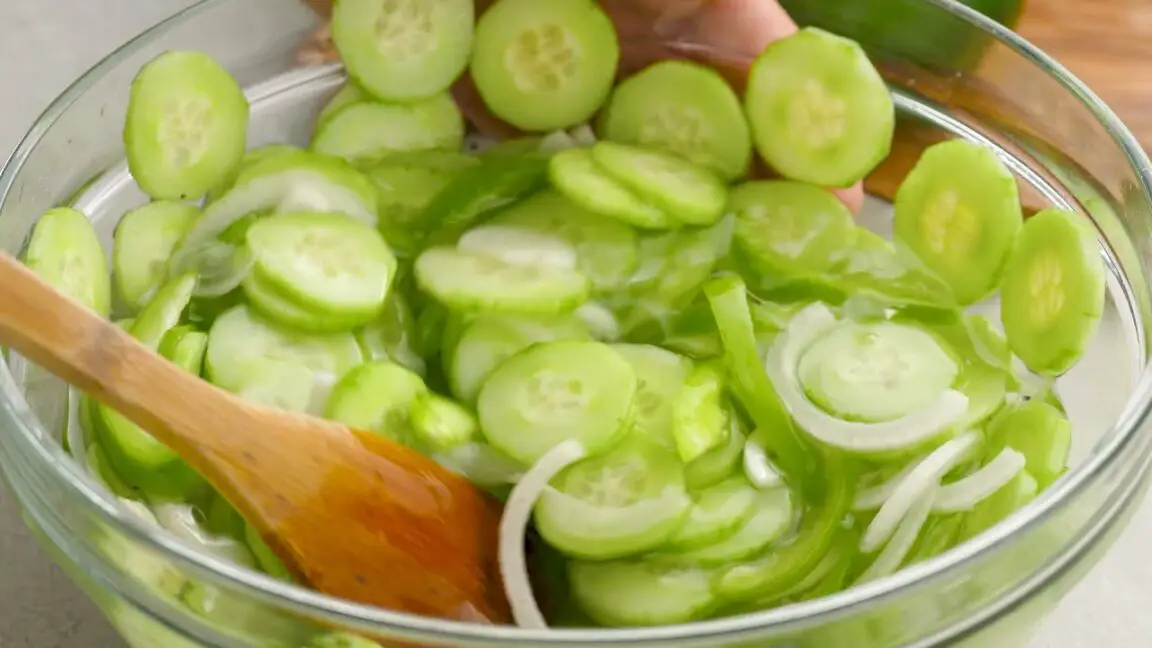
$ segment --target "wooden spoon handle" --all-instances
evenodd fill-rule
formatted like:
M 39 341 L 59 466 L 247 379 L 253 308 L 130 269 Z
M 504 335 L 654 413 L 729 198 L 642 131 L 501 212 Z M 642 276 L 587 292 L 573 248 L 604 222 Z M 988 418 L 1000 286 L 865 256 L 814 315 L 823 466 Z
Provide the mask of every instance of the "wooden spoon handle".
M 161 358 L 113 324 L 103 319 L 80 303 L 66 297 L 9 254 L 0 252 L 0 283 L 3 287 L 3 301 L 0 305 L 0 345 L 10 347 L 35 363 L 116 410 L 184 457 L 189 449 L 183 434 L 171 428 L 170 421 L 194 420 L 203 413 L 199 404 L 208 398 L 219 398 L 219 390 Z M 178 391 L 182 397 L 161 395 Z

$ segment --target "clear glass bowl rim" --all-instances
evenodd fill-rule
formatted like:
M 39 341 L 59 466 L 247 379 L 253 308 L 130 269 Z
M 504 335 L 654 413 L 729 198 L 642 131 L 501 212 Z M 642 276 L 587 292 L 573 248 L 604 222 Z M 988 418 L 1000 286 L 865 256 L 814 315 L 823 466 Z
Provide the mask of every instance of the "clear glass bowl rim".
M 1084 463 L 1009 520 L 959 548 L 903 570 L 893 576 L 822 599 L 747 615 L 676 626 L 620 630 L 589 630 L 561 629 L 538 631 L 499 626 L 482 626 L 409 615 L 352 603 L 279 581 L 195 550 L 164 533 L 159 533 L 122 507 L 69 457 L 32 412 L 5 361 L 0 372 L 0 426 L 16 428 L 15 440 L 22 446 L 21 458 L 43 463 L 31 468 L 58 476 L 66 493 L 94 511 L 100 521 L 210 583 L 230 587 L 252 599 L 326 623 L 372 632 L 449 642 L 497 642 L 504 645 L 623 644 L 659 644 L 670 640 L 726 640 L 758 629 L 809 626 L 890 597 L 905 595 L 996 551 L 1019 534 L 1042 524 L 1095 478 L 1106 472 L 1133 442 L 1152 409 L 1152 365 L 1143 369 L 1122 412 Z M 921 0 L 975 27 L 1041 69 L 1082 102 L 1124 152 L 1140 183 L 1138 188 L 1147 203 L 1152 205 L 1152 163 L 1135 137 L 1107 105 L 1068 70 L 1013 31 L 955 0 Z M 80 76 L 42 112 L 0 170 L 0 205 L 4 202 L 27 158 L 62 114 L 98 80 L 137 51 L 180 23 L 233 0 L 200 0 L 133 37 Z

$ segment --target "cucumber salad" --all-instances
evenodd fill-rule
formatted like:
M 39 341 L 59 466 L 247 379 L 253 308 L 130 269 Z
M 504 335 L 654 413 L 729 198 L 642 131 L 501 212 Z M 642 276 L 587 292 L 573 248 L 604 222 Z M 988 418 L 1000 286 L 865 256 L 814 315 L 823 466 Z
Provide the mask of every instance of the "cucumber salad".
M 858 44 L 810 27 L 763 50 L 739 90 L 705 64 L 666 59 L 619 79 L 620 44 L 610 18 L 589 0 L 499 0 L 477 17 L 471 0 L 421 3 L 339 0 L 331 29 L 350 79 L 319 113 L 311 141 L 247 146 L 249 107 L 238 81 L 204 53 L 168 51 L 145 65 L 133 82 L 123 136 L 129 170 L 150 201 L 122 215 L 108 255 L 84 213 L 65 206 L 42 215 L 23 258 L 35 271 L 177 365 L 249 401 L 337 420 L 423 452 L 505 501 L 500 551 L 502 573 L 517 625 L 529 628 L 676 624 L 770 608 L 833 594 L 940 554 L 985 531 L 1032 500 L 1067 471 L 1072 428 L 1053 385 L 1083 355 L 1104 310 L 1105 269 L 1091 223 L 1080 214 L 1051 208 L 1024 218 L 1015 177 L 991 149 L 957 138 L 927 148 L 895 195 L 892 241 L 861 227 L 832 190 L 857 184 L 889 155 L 896 114 L 887 86 Z M 134 510 L 200 547 L 280 578 L 291 577 L 226 501 L 172 451 L 111 409 L 76 393 L 78 415 L 67 436 L 70 451 Z M 478 137 L 450 89 L 467 71 L 487 111 L 523 134 L 500 142 Z M 183 603 L 204 614 L 203 589 L 183 585 Z M 995 297 L 999 317 L 974 312 Z

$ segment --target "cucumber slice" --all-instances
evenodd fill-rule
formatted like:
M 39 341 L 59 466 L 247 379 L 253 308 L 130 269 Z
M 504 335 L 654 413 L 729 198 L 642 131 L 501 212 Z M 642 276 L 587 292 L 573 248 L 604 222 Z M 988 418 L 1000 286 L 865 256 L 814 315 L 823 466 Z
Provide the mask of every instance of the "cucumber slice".
M 403 104 L 386 104 L 364 101 L 347 105 L 320 123 L 311 143 L 311 151 L 345 159 L 355 163 L 381 159 L 391 154 L 432 149 L 459 150 L 464 143 L 464 119 L 452 97 L 445 92 L 415 103 Z
M 645 229 L 671 229 L 677 224 L 670 215 L 639 197 L 620 182 L 605 172 L 596 162 L 591 151 L 584 148 L 574 148 L 562 151 L 552 156 L 549 168 L 549 177 L 554 187 L 572 201 L 588 210 L 618 219 L 632 226 Z
M 298 153 L 303 152 L 302 148 L 289 144 L 269 144 L 248 151 L 242 159 L 237 167 L 224 183 L 216 186 L 205 196 L 204 206 L 218 199 L 233 187 L 239 175 L 257 163 L 269 158 L 284 154 Z
M 691 462 L 728 441 L 729 429 L 727 404 L 724 394 L 724 374 L 716 364 L 705 364 L 697 367 L 686 377 L 675 402 L 672 419 L 672 432 L 680 458 L 686 463 Z
M 960 305 L 968 305 L 986 298 L 995 290 L 1006 260 L 1023 223 L 1017 180 L 993 150 L 964 140 L 950 140 L 927 148 L 898 189 L 894 204 L 894 237 L 905 245 L 932 271 L 951 286 Z
M 165 333 L 158 348 L 160 355 L 195 375 L 200 375 L 202 369 L 203 359 L 207 348 L 208 338 L 207 334 L 196 330 L 189 326 L 176 326 Z
M 359 324 L 367 323 L 380 314 L 397 270 L 397 261 L 377 230 L 342 214 L 299 212 L 259 221 L 248 230 L 247 241 L 255 261 L 254 270 L 268 287 L 282 293 L 285 298 L 334 317 L 362 318 Z
M 691 564 L 703 566 L 724 566 L 753 556 L 783 537 L 795 527 L 796 514 L 791 492 L 786 487 L 757 491 L 753 515 L 734 533 L 721 542 L 678 553 L 659 554 L 658 560 L 666 560 L 678 564 Z
M 605 292 L 621 288 L 637 267 L 637 239 L 632 229 L 619 221 L 585 209 L 554 190 L 545 189 L 496 214 L 488 224 L 526 228 L 559 237 L 576 249 L 578 270 L 591 281 L 595 292 Z
M 426 98 L 446 90 L 466 69 L 473 42 L 474 5 L 470 0 L 341 0 L 333 6 L 331 27 L 333 40 L 350 75 L 364 90 L 383 100 L 405 102 Z
M 807 27 L 768 46 L 750 69 L 744 104 L 756 149 L 768 164 L 787 178 L 829 187 L 848 187 L 863 178 L 888 156 L 895 129 L 895 108 L 887 86 L 860 46 L 855 42 L 813 27 Z
M 179 323 L 191 300 L 196 283 L 195 275 L 187 273 L 178 277 L 161 287 L 134 319 L 128 332 L 143 345 L 153 350 L 158 348 L 165 334 Z
M 391 360 L 422 376 L 427 371 L 427 364 L 416 349 L 416 320 L 409 305 L 399 291 L 392 290 L 385 304 L 384 311 L 380 317 L 357 332 L 356 338 L 367 360 Z
M 628 430 L 637 382 L 636 375 L 630 364 L 609 347 L 600 343 L 580 341 L 560 341 L 535 345 L 500 364 L 484 384 L 478 398 L 478 414 L 484 434 L 494 448 L 529 466 L 562 441 L 572 439 L 579 441 L 591 456 L 609 447 Z
M 108 318 L 111 308 L 111 284 L 109 277 L 107 258 L 92 224 L 84 214 L 72 208 L 64 207 L 51 209 L 42 215 L 36 224 L 24 253 L 24 262 L 36 275 L 62 293 L 84 305 L 104 318 Z
M 255 213 L 269 210 L 288 211 L 316 211 L 342 213 L 371 225 L 376 226 L 377 194 L 370 180 L 341 160 L 301 151 L 273 156 L 260 161 L 240 173 L 235 185 L 218 200 L 209 205 L 201 218 L 188 233 L 169 261 L 170 272 L 179 272 L 195 267 L 191 262 L 201 249 L 214 242 L 232 227 Z
M 736 244 L 755 269 L 772 277 L 786 277 L 805 278 L 824 273 L 853 245 L 858 229 L 848 208 L 830 192 L 814 185 L 790 181 L 752 181 L 738 187 L 731 193 L 730 208 L 736 215 L 734 236 Z
M 712 225 L 723 215 L 728 198 L 727 188 L 712 172 L 669 154 L 647 150 L 627 145 L 604 141 L 596 144 L 591 150 L 594 161 L 608 174 L 641 197 L 684 224 L 700 226 Z
M 477 24 L 471 64 L 471 75 L 483 100 L 495 115 L 521 130 L 544 132 L 568 128 L 589 120 L 605 101 L 611 90 L 620 56 L 620 47 L 612 21 L 597 4 L 581 0 L 497 0 L 480 18 Z
M 220 387 L 254 402 L 277 405 L 297 411 L 317 411 L 323 407 L 331 387 L 351 369 L 361 364 L 363 357 L 355 338 L 350 334 L 314 335 L 295 333 L 273 324 L 242 305 L 228 310 L 215 321 L 209 333 L 209 344 L 205 359 L 205 373 L 209 380 Z
M 685 472 L 687 483 L 690 489 L 697 492 L 715 485 L 737 474 L 740 469 L 747 438 L 736 413 L 729 413 L 727 435 L 723 444 L 701 456 L 686 465 Z
M 473 403 L 490 375 L 503 362 L 533 344 L 566 340 L 590 340 L 588 333 L 579 320 L 571 316 L 541 317 L 512 317 L 487 315 L 476 318 L 464 328 L 447 361 L 447 374 L 454 394 L 464 402 Z
M 433 393 L 426 393 L 416 400 L 412 407 L 411 418 L 416 438 L 421 446 L 429 449 L 434 452 L 448 452 L 457 447 L 476 441 L 479 435 L 479 423 L 471 412 L 451 400 Z
M 1060 375 L 1076 364 L 1082 356 L 1102 317 L 1106 295 L 1105 270 L 1095 233 L 1082 215 L 1050 208 L 1035 215 L 1024 225 L 1017 244 L 1008 261 L 1001 287 L 1001 321 L 1012 351 L 1034 372 L 1044 375 Z
M 460 251 L 493 257 L 506 263 L 519 266 L 548 268 L 560 270 L 577 270 L 577 257 L 575 249 L 565 241 L 555 236 L 525 228 L 490 224 L 469 230 L 458 240 L 457 247 Z
M 674 453 L 642 437 L 631 437 L 607 454 L 583 460 L 566 469 L 552 481 L 552 487 L 543 492 L 535 507 L 535 521 L 538 532 L 549 544 L 570 556 L 586 559 L 604 560 L 636 555 L 663 545 L 684 523 L 693 503 L 685 491 L 683 468 Z
M 801 354 L 797 373 L 801 384 L 809 399 L 827 412 L 841 419 L 870 422 L 895 420 L 928 405 L 953 385 L 960 372 L 959 364 L 932 334 L 918 327 L 888 322 L 869 324 L 846 323 L 819 338 Z
M 353 80 L 347 80 L 340 88 L 327 102 L 317 115 L 316 123 L 318 128 L 330 117 L 345 107 L 352 104 L 370 100 L 372 96 L 367 93 Z
M 362 315 L 334 315 L 310 305 L 291 300 L 280 290 L 253 272 L 242 281 L 243 294 L 252 310 L 275 323 L 298 332 L 319 334 L 348 332 L 362 325 L 367 317 Z
M 158 56 L 143 67 L 132 82 L 123 137 L 130 171 L 139 186 L 154 199 L 188 200 L 198 198 L 224 181 L 239 163 L 245 152 L 249 117 L 249 105 L 241 87 L 228 71 L 203 52 L 169 51 Z
M 711 171 L 728 181 L 734 181 L 747 175 L 752 159 L 751 135 L 738 98 L 725 79 L 712 68 L 690 61 L 663 61 L 654 64 L 620 83 L 613 93 L 599 121 L 599 132 L 604 139 L 672 153 Z
M 490 256 L 472 253 L 445 247 L 434 247 L 422 253 L 415 263 L 416 277 L 420 288 L 451 309 L 466 312 L 484 311 L 511 314 L 560 314 L 572 312 L 587 300 L 590 282 L 576 271 L 546 267 L 532 267 L 510 264 Z
M 637 379 L 637 388 L 632 420 L 632 425 L 635 432 L 671 448 L 675 445 L 673 434 L 673 417 L 677 402 L 687 378 L 692 369 L 692 364 L 687 358 L 653 345 L 631 344 L 618 344 L 611 347 L 631 365 Z
M 1072 440 L 1072 427 L 1067 417 L 1054 407 L 1041 401 L 1034 400 L 1006 410 L 997 415 L 988 426 L 989 446 L 988 456 L 995 456 L 1005 448 L 1012 448 L 1025 456 L 1027 472 L 1037 481 L 1039 489 L 1044 490 L 1067 471 Z
M 113 265 L 116 288 L 121 301 L 133 312 L 139 311 L 165 278 L 167 261 L 173 250 L 200 216 L 199 210 L 187 204 L 173 201 L 155 201 L 126 213 L 116 227 L 113 248 Z
M 606 627 L 655 626 L 678 624 L 706 618 L 717 606 L 718 602 L 710 587 L 711 571 L 699 568 L 664 565 L 646 561 L 615 561 L 611 562 L 573 562 L 568 569 L 573 596 L 583 610 L 598 623 Z
M 734 477 L 696 493 L 693 497 L 694 502 L 686 522 L 670 539 L 668 545 L 671 550 L 685 551 L 725 542 L 746 524 L 756 512 L 758 502 L 757 491 L 744 477 Z
M 410 446 L 415 441 L 411 414 L 414 404 L 428 392 L 421 377 L 398 365 L 385 360 L 362 365 L 349 371 L 333 388 L 323 416 L 354 428 L 375 433 Z

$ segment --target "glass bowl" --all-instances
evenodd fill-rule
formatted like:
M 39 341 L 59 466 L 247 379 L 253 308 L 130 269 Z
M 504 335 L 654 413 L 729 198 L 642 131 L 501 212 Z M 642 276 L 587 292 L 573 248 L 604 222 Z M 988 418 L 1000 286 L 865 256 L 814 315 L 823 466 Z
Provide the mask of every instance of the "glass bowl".
M 1152 251 L 1152 166 L 1132 136 L 1105 105 L 1059 65 L 999 25 L 949 0 L 886 0 L 889 15 L 916 17 L 881 31 L 867 17 L 845 12 L 800 17 L 863 42 L 892 86 L 899 113 L 899 134 L 892 155 L 868 180 L 869 202 L 862 219 L 882 233 L 890 225 L 886 199 L 925 145 L 947 137 L 963 137 L 995 147 L 1019 177 L 1028 210 L 1051 205 L 1081 210 L 1095 220 L 1110 273 L 1107 316 L 1086 359 L 1058 383 L 1076 428 L 1073 470 L 1020 512 L 966 545 L 878 581 L 826 598 L 754 614 L 682 626 L 629 630 L 559 630 L 547 633 L 449 623 L 354 605 L 294 587 L 193 550 L 179 538 L 145 524 L 104 490 L 62 447 L 74 406 L 64 385 L 10 353 L 0 374 L 0 467 L 29 525 L 56 560 L 101 607 L 130 644 L 138 648 L 202 646 L 302 646 L 334 628 L 371 634 L 386 644 L 494 647 L 558 646 L 761 647 L 1017 646 L 1026 642 L 1033 626 L 1096 561 L 1123 529 L 1145 490 L 1152 435 L 1145 420 L 1152 394 L 1148 372 L 1149 274 Z M 142 64 L 165 49 L 199 48 L 222 62 L 247 86 L 253 109 L 250 145 L 289 140 L 304 144 L 315 112 L 343 79 L 338 65 L 298 68 L 294 50 L 318 24 L 304 4 L 274 0 L 208 0 L 184 11 L 132 40 L 75 82 L 36 122 L 0 175 L 0 246 L 18 254 L 38 215 L 50 207 L 75 199 L 109 241 L 117 217 L 145 199 L 127 175 L 120 136 L 130 81 Z M 738 54 L 706 52 L 680 41 L 679 51 L 732 65 Z M 946 47 L 930 46 L 939 34 L 948 34 Z M 656 25 L 648 38 L 656 42 L 664 26 Z

